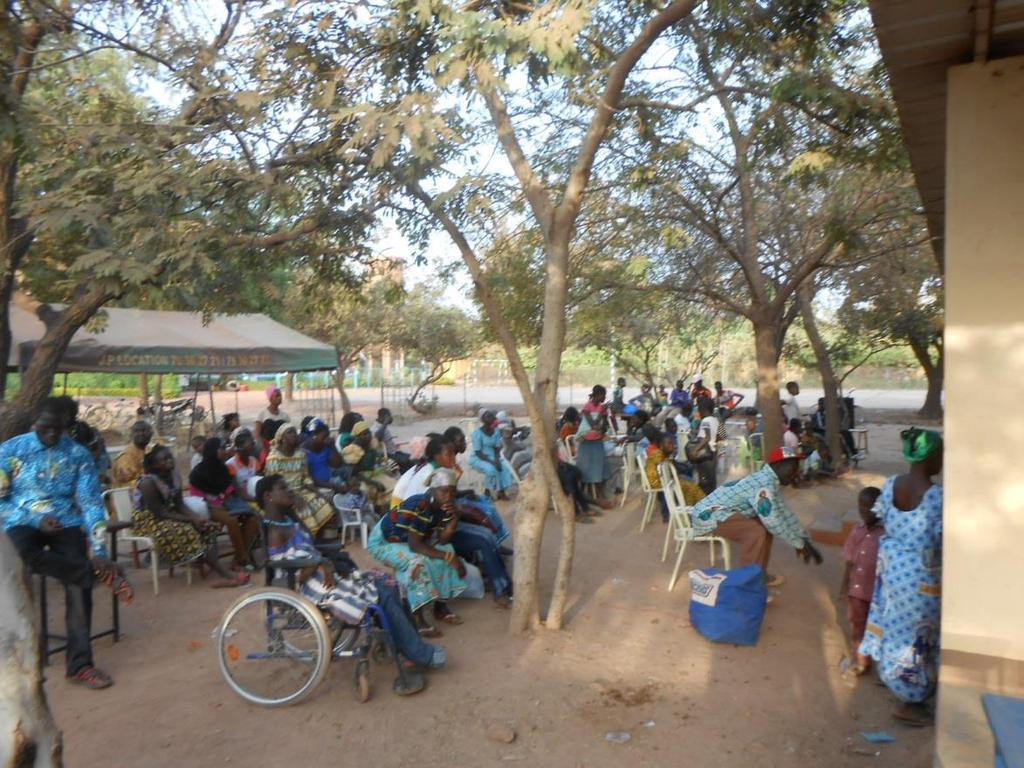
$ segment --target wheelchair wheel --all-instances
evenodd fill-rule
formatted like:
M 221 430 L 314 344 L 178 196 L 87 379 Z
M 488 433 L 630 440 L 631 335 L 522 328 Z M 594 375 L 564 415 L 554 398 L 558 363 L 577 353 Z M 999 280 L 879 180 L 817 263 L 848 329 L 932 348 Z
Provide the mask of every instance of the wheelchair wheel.
M 302 595 L 285 589 L 267 588 L 241 596 L 226 612 L 219 628 L 219 663 L 224 678 L 235 692 L 251 703 L 272 707 L 294 704 L 305 698 L 320 684 L 327 673 L 332 656 L 331 638 L 324 616 L 314 604 Z

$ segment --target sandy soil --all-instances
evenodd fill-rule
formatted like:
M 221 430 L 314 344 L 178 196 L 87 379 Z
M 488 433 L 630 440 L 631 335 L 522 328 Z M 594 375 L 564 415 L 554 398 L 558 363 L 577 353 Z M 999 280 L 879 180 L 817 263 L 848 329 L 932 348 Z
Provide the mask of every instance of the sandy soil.
M 836 669 L 845 647 L 833 600 L 842 573 L 839 548 L 824 548 L 824 566 L 803 566 L 785 543 L 776 543 L 772 569 L 788 578 L 770 606 L 757 648 L 710 644 L 689 627 L 686 579 L 667 592 L 671 563 L 660 562 L 664 528 L 659 523 L 639 534 L 639 496 L 634 490 L 624 509 L 612 510 L 596 524 L 579 528 L 569 623 L 565 630 L 514 638 L 506 633 L 507 616 L 488 600 L 455 602 L 466 624 L 444 629 L 450 667 L 432 675 L 426 692 L 403 700 L 390 692 L 394 667 L 374 667 L 372 701 L 361 706 L 351 696 L 351 664 L 338 661 L 319 690 L 303 704 L 283 710 L 264 710 L 237 699 L 220 677 L 211 632 L 237 591 L 211 590 L 202 581 L 187 587 L 182 574 L 162 579 L 160 596 L 153 597 L 147 571 L 133 572 L 139 594 L 136 604 L 122 612 L 125 637 L 115 646 L 108 637 L 96 643 L 96 660 L 118 680 L 113 689 L 93 693 L 65 683 L 61 658 L 54 657 L 46 690 L 65 738 L 67 766 L 357 765 L 392 766 L 536 765 L 563 768 L 610 766 L 922 766 L 931 766 L 933 732 L 897 726 L 890 718 L 891 696 L 870 677 L 850 685 Z M 895 424 L 872 429 L 872 456 L 862 470 L 841 479 L 786 492 L 793 506 L 804 520 L 851 509 L 857 489 L 899 469 Z M 551 582 L 560 532 L 552 519 L 544 545 L 544 581 Z M 488 740 L 485 728 L 494 722 L 511 725 L 518 737 L 508 745 Z M 886 729 L 897 738 L 894 744 L 870 746 L 858 733 Z M 706 546 L 690 546 L 683 567 L 706 565 Z M 110 601 L 97 595 L 96 627 L 107 625 Z M 607 742 L 608 731 L 630 732 L 626 745 Z M 371 561 L 357 545 L 353 556 L 364 565 Z

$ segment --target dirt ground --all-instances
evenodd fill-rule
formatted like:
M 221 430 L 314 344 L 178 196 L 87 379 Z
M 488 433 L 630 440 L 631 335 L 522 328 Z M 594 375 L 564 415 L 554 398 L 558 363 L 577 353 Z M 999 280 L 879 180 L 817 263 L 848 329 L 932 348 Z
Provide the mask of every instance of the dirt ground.
M 902 727 L 890 719 L 891 696 L 870 677 L 848 684 L 837 672 L 844 644 L 834 601 L 842 566 L 838 547 L 825 547 L 822 567 L 804 566 L 784 542 L 776 542 L 772 569 L 788 578 L 769 607 L 759 644 L 751 649 L 709 643 L 689 627 L 687 580 L 667 591 L 672 562 L 660 562 L 664 529 L 659 522 L 640 535 L 639 493 L 632 491 L 626 505 L 578 531 L 571 606 L 566 630 L 513 638 L 507 632 L 507 615 L 487 600 L 454 602 L 466 624 L 443 629 L 450 666 L 431 675 L 427 691 L 404 699 L 390 692 L 394 667 L 373 667 L 373 697 L 364 705 L 353 700 L 350 662 L 336 662 L 321 688 L 302 705 L 278 710 L 259 709 L 237 698 L 220 676 L 211 632 L 238 590 L 214 590 L 198 581 L 187 587 L 182 573 L 162 578 L 160 596 L 153 597 L 147 571 L 132 571 L 138 592 L 136 604 L 121 612 L 125 636 L 115 646 L 108 637 L 95 643 L 96 661 L 118 681 L 112 689 L 93 693 L 65 683 L 62 658 L 54 657 L 46 688 L 59 725 L 64 731 L 67 766 L 357 765 L 392 766 L 536 765 L 563 768 L 614 766 L 898 766 L 908 768 L 932 765 L 933 731 Z M 787 491 L 788 500 L 804 521 L 852 509 L 856 490 L 898 470 L 897 423 L 872 427 L 872 455 L 859 471 L 838 480 Z M 552 518 L 544 544 L 544 582 L 551 583 L 560 533 Z M 489 741 L 485 729 L 493 723 L 508 724 L 517 734 L 511 745 Z M 707 565 L 707 547 L 690 545 L 683 569 Z M 896 743 L 870 746 L 858 732 L 888 730 Z M 109 599 L 97 593 L 96 628 L 109 622 Z M 613 730 L 630 733 L 628 744 L 610 743 L 605 736 Z M 372 563 L 357 544 L 352 555 L 363 565 Z M 504 511 L 514 518 L 514 501 Z

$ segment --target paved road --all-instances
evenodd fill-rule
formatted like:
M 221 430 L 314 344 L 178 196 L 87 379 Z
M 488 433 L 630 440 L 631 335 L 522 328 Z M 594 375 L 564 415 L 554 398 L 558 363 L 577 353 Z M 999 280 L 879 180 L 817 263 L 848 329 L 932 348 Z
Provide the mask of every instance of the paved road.
M 456 386 L 436 387 L 434 391 L 441 405 L 449 406 L 478 403 L 482 406 L 519 407 L 523 403 L 516 386 L 488 386 L 471 388 L 466 391 Z M 871 409 L 917 409 L 922 406 L 925 396 L 925 390 L 889 390 L 863 389 L 846 393 L 854 397 L 857 405 Z M 564 386 L 559 388 L 559 403 L 563 405 L 582 404 L 589 392 L 589 388 Z M 380 403 L 380 391 L 373 389 L 348 390 L 354 404 L 369 405 Z M 815 410 L 817 399 L 823 395 L 822 389 L 807 388 L 802 390 L 797 399 L 804 411 L 811 412 Z M 755 389 L 736 389 L 745 395 L 747 402 L 752 404 L 755 397 Z M 637 388 L 628 388 L 627 398 L 639 393 Z

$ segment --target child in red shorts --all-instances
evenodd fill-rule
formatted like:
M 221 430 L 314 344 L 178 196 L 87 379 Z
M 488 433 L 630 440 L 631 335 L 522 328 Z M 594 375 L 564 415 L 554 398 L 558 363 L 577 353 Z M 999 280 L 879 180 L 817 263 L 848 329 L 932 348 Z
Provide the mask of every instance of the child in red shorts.
M 866 487 L 858 494 L 858 510 L 862 521 L 851 530 L 843 548 L 843 556 L 846 564 L 839 597 L 847 599 L 847 616 L 850 628 L 851 638 L 856 658 L 855 673 L 861 675 L 869 668 L 871 659 L 859 653 L 859 647 L 864 635 L 869 610 L 874 590 L 876 565 L 880 540 L 885 533 L 884 527 L 872 509 L 881 492 L 878 487 Z

